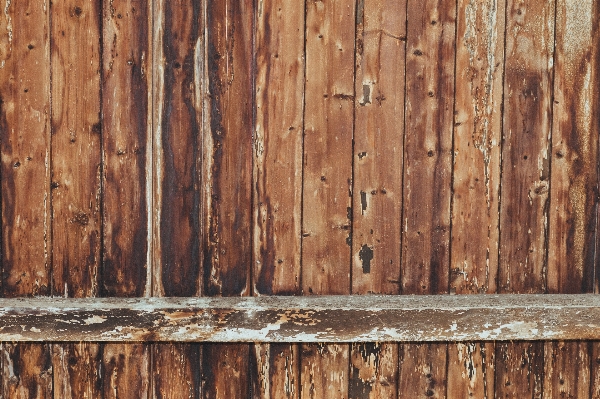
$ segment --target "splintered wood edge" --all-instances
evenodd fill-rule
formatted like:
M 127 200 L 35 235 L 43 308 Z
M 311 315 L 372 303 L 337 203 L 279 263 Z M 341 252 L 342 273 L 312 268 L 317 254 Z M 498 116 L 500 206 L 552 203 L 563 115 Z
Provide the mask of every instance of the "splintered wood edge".
M 356 295 L 295 297 L 159 298 L 89 298 L 85 299 L 39 298 L 0 299 L 0 341 L 116 341 L 120 342 L 165 341 L 192 342 L 351 342 L 482 341 L 535 340 L 600 340 L 600 296 L 589 294 L 567 295 L 507 295 L 363 296 Z

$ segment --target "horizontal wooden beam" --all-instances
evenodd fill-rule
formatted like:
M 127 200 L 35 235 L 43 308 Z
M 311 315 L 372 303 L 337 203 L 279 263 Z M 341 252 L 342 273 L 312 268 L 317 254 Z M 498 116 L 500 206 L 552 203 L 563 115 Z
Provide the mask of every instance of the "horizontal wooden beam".
M 223 298 L 148 298 L 126 299 L 119 298 L 85 299 L 44 298 L 0 299 L 0 341 L 116 341 L 277 342 L 456 341 L 487 340 L 543 340 L 600 339 L 600 295 L 468 295 L 416 296 L 338 296 Z

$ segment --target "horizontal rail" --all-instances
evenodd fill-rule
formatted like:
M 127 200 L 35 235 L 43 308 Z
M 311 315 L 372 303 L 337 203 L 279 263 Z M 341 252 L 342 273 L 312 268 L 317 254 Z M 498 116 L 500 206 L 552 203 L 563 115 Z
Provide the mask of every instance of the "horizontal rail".
M 585 294 L 580 295 L 460 295 L 422 296 L 339 296 L 220 298 L 92 298 L 86 299 L 38 298 L 0 299 L 0 341 L 110 341 L 129 342 L 150 341 L 223 342 L 342 342 L 397 341 L 548 340 L 600 339 L 600 296 Z

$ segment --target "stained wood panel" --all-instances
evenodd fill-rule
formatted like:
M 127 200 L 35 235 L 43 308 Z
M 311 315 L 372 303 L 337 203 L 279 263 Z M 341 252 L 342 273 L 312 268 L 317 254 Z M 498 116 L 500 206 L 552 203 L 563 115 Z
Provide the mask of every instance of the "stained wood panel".
M 297 295 L 301 293 L 301 274 L 302 170 L 304 91 L 304 41 L 305 3 L 291 0 L 261 1 L 256 10 L 255 57 L 255 112 L 253 180 L 253 218 L 253 295 Z M 299 346 L 287 344 L 256 344 L 251 347 L 252 394 L 257 398 L 299 398 Z
M 234 296 L 249 295 L 251 287 L 250 277 L 252 254 L 251 222 L 252 216 L 252 148 L 253 116 L 253 44 L 255 11 L 254 4 L 251 0 L 238 1 L 207 2 L 206 21 L 206 68 L 205 77 L 207 85 L 206 122 L 203 144 L 202 179 L 202 212 L 204 223 L 202 232 L 203 282 L 203 295 Z M 249 345 L 204 345 L 202 364 L 204 398 L 249 397 Z
M 496 293 L 498 264 L 500 163 L 504 57 L 505 0 L 491 0 L 478 2 L 462 1 L 457 2 L 457 39 L 455 80 L 454 145 L 450 290 L 456 293 Z M 494 377 L 495 347 L 493 343 L 462 343 L 448 345 L 448 397 L 467 397 L 490 398 L 494 396 Z
M 132 297 L 150 295 L 149 260 L 149 207 L 151 202 L 152 148 L 151 133 L 151 86 L 152 82 L 151 9 L 149 2 L 136 0 L 116 0 L 103 3 L 102 18 L 102 144 L 103 178 L 102 208 L 103 216 L 103 258 L 100 294 L 104 296 Z M 149 394 L 150 345 L 134 344 L 106 344 L 102 353 L 102 390 L 104 398 L 138 398 Z
M 200 166 L 202 143 L 202 87 L 204 49 L 203 10 L 204 2 L 178 1 L 154 1 L 153 82 L 153 161 L 154 165 L 153 186 L 154 219 L 153 248 L 153 296 L 194 296 L 200 294 L 201 275 L 200 240 Z M 152 398 L 200 398 L 201 384 L 201 346 L 197 344 L 176 344 L 167 343 L 152 345 Z
M 306 53 L 304 143 L 304 160 L 302 240 L 302 290 L 305 295 L 320 294 L 349 294 L 351 290 L 350 269 L 352 202 L 352 150 L 354 105 L 355 1 L 345 0 L 334 2 L 310 1 L 306 3 Z M 314 345 L 301 345 L 301 398 L 317 397 L 348 398 L 349 347 L 345 345 Z
M 500 231 L 500 250 L 498 292 L 505 293 L 545 292 L 547 288 L 546 279 L 548 223 L 548 200 L 550 171 L 549 136 L 551 125 L 552 68 L 554 57 L 554 2 L 542 0 L 528 2 L 508 0 L 506 11 L 506 33 L 503 132 Z M 516 343 L 499 345 L 496 350 L 496 395 L 503 397 L 538 397 L 542 394 L 543 384 L 544 352 L 543 343 Z
M 356 14 L 355 75 L 355 98 L 353 166 L 352 271 L 352 294 L 380 293 L 387 294 L 400 294 L 401 234 L 402 192 L 402 180 L 398 178 L 403 162 L 405 60 L 406 40 L 406 1 L 366 1 L 358 3 Z M 397 376 L 398 370 L 398 345 L 386 343 L 352 344 L 350 353 L 351 365 L 349 379 L 349 398 L 394 398 L 398 396 Z
M 450 228 L 450 206 L 451 196 L 454 75 L 456 4 L 431 0 L 423 2 L 408 0 L 407 9 L 406 88 L 404 151 L 402 238 L 402 262 L 401 293 L 406 294 L 435 294 L 444 293 L 448 291 Z M 445 381 L 446 375 L 447 349 L 445 344 L 407 344 L 400 347 L 399 391 L 411 397 L 446 398 Z
M 4 297 L 47 295 L 51 293 L 51 251 L 50 144 L 51 117 L 50 112 L 50 13 L 47 4 L 31 1 L 17 4 L 4 0 L 0 5 L 3 11 L 0 21 L 0 116 L 1 181 L 2 239 L 2 289 Z M 4 344 L 2 348 L 2 387 L 6 398 L 51 398 L 53 394 L 52 387 L 52 366 L 49 344 Z

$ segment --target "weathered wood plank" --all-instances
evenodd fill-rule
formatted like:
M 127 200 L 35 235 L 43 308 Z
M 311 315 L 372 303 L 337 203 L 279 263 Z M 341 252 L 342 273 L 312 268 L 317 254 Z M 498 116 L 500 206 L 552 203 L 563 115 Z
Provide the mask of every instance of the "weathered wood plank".
M 538 0 L 526 2 L 521 0 L 508 0 L 506 10 L 506 33 L 502 163 L 500 232 L 500 241 L 498 293 L 533 293 L 546 291 L 548 199 L 550 164 L 549 143 L 551 120 L 552 71 L 554 47 L 554 0 Z M 544 355 L 543 343 L 516 343 L 498 346 L 496 354 L 496 394 L 501 397 L 537 397 L 542 394 Z
M 355 112 L 353 178 L 352 259 L 352 292 L 356 294 L 400 294 L 401 235 L 402 191 L 402 181 L 399 174 L 402 170 L 404 149 L 403 144 L 406 31 L 406 1 L 366 0 L 358 3 L 356 26 L 355 66 Z M 351 366 L 349 378 L 349 398 L 397 398 L 398 345 L 386 343 L 365 343 L 351 346 Z
M 303 117 L 304 105 L 304 39 L 305 3 L 292 0 L 270 0 L 260 2 L 256 11 L 256 37 L 255 126 L 253 175 L 254 183 L 253 209 L 254 213 L 253 240 L 253 295 L 300 295 L 301 254 Z M 252 392 L 255 398 L 286 399 L 299 397 L 299 346 L 290 344 L 254 344 L 251 348 L 251 374 L 253 387 Z
M 600 339 L 600 296 L 585 295 L 555 295 L 375 296 L 256 297 L 180 298 L 102 298 L 68 299 L 61 298 L 0 299 L 0 341 L 106 341 L 139 342 L 143 341 L 208 342 L 399 342 L 416 341 L 523 340 Z
M 100 1 L 66 1 L 53 3 L 51 7 L 52 109 L 52 144 L 51 148 L 53 256 L 52 279 L 52 295 L 71 297 L 97 296 L 101 256 L 101 142 L 102 127 L 101 118 L 101 29 L 102 7 Z M 66 398 L 101 398 L 101 383 L 98 371 L 101 360 L 99 345 L 94 343 L 52 344 L 53 381 L 55 396 Z
M 405 294 L 438 294 L 447 292 L 449 275 L 450 215 L 452 160 L 452 147 L 456 3 L 433 0 L 422 1 L 408 0 L 407 9 L 406 86 L 403 185 L 402 260 L 401 292 Z M 411 397 L 425 397 L 428 393 L 438 398 L 446 398 L 445 385 L 447 354 L 446 345 L 417 344 L 400 347 L 399 392 Z
M 578 342 L 554 342 L 545 342 L 544 363 L 544 369 L 543 394 L 545 398 L 556 398 L 560 397 L 573 398 L 589 398 L 590 390 L 590 365 L 591 367 L 590 359 L 591 343 L 582 341 Z
M 306 24 L 305 32 L 306 50 L 304 144 L 304 159 L 302 249 L 302 290 L 304 294 L 349 294 L 351 289 L 350 275 L 352 202 L 352 154 L 354 99 L 355 0 L 343 0 L 334 2 L 306 1 Z M 317 397 L 348 398 L 349 347 L 345 345 L 322 345 L 310 344 L 302 346 L 300 357 L 301 361 L 301 398 Z
M 0 20 L 0 124 L 2 236 L 2 284 L 3 296 L 9 297 L 39 295 L 51 294 L 51 252 L 50 143 L 51 139 L 50 90 L 50 28 L 49 5 L 45 2 L 30 1 L 17 3 L 7 0 L 0 2 L 1 15 Z M 50 346 L 46 344 L 4 344 L 2 350 L 2 385 L 5 398 L 52 398 L 52 365 L 50 359 Z
M 202 212 L 204 221 L 202 233 L 203 265 L 203 295 L 241 296 L 250 294 L 251 287 L 252 235 L 252 159 L 253 113 L 253 63 L 255 8 L 253 0 L 227 0 L 206 3 L 206 24 L 205 77 L 208 87 L 205 105 L 205 131 L 203 143 L 202 186 Z M 202 372 L 203 378 L 202 397 L 207 398 L 249 397 L 249 345 L 224 345 L 212 344 L 203 346 Z
M 203 21 L 203 10 L 204 2 L 183 0 L 174 1 L 156 0 L 154 4 L 153 83 L 153 159 L 154 165 L 153 188 L 153 277 L 152 296 L 192 296 L 200 294 L 201 282 L 200 231 L 200 165 L 202 145 L 202 105 L 204 40 Z M 200 398 L 201 386 L 201 347 L 197 344 L 181 344 L 165 343 L 152 345 L 152 398 Z
M 150 290 L 151 280 L 149 275 L 150 235 L 148 212 L 151 205 L 152 147 L 151 135 L 152 113 L 151 105 L 152 57 L 152 8 L 149 2 L 138 0 L 115 0 L 103 3 L 102 105 L 103 195 L 103 258 L 100 294 L 104 296 L 120 296 L 133 297 L 151 294 Z M 150 345 L 115 343 L 103 347 L 102 388 L 104 398 L 138 398 L 148 394 L 150 383 Z
M 489 0 L 477 2 L 458 0 L 457 16 L 456 83 L 454 122 L 454 157 L 453 174 L 450 291 L 458 293 L 495 293 L 498 267 L 500 160 L 504 58 L 505 0 Z M 493 343 L 462 343 L 448 345 L 448 398 L 461 397 L 494 398 L 494 376 L 495 348 Z

